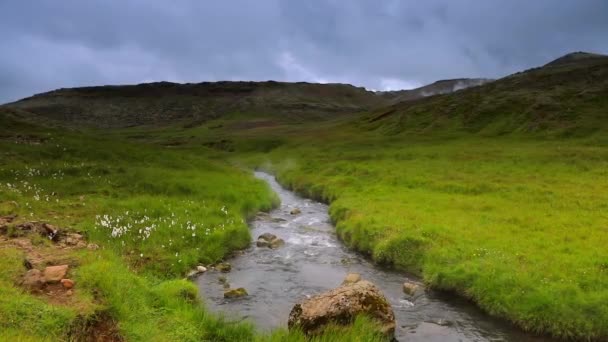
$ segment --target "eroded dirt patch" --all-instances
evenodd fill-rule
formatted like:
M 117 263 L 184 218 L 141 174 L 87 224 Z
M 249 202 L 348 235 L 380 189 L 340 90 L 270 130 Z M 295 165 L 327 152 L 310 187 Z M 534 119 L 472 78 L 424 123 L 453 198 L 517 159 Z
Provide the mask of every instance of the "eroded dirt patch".
M 79 316 L 70 329 L 69 338 L 70 341 L 88 342 L 112 342 L 125 341 L 119 333 L 118 324 L 108 312 L 98 312 L 95 314 L 87 317 L 83 316 Z

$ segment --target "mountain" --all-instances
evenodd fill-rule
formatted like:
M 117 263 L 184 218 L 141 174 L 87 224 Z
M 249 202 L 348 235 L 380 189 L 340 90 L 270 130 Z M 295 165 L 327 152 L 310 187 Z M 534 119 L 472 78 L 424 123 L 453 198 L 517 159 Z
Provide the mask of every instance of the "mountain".
M 608 130 L 608 56 L 578 52 L 563 56 L 543 66 L 514 74 L 483 85 L 448 94 L 416 99 L 373 110 L 365 115 L 361 122 L 365 128 L 391 134 L 406 132 L 426 133 L 432 131 L 464 131 L 491 135 L 513 133 L 529 133 L 540 132 L 570 136 L 584 136 L 600 130 Z
M 492 79 L 478 78 L 461 78 L 457 79 L 440 80 L 428 85 L 409 90 L 405 90 L 381 92 L 378 94 L 387 99 L 392 103 L 397 103 L 399 102 L 413 100 L 434 95 L 451 93 L 460 90 L 476 86 L 479 86 L 487 83 L 493 81 Z
M 291 83 L 269 81 L 265 82 L 206 82 L 194 84 L 182 84 L 163 82 L 134 85 L 89 87 L 60 89 L 36 95 L 2 106 L 9 109 L 32 113 L 36 116 L 35 120 L 49 120 L 63 125 L 111 128 L 151 125 L 183 124 L 193 126 L 220 116 L 246 114 L 250 116 L 261 115 L 269 115 L 288 120 L 317 120 L 365 111 L 383 104 L 383 99 L 371 91 L 345 84 L 331 84 Z

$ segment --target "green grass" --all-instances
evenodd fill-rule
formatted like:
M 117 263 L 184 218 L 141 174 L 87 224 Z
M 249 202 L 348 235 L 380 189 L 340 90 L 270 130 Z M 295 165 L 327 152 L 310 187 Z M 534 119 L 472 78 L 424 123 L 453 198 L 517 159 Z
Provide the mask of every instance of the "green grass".
M 17 144 L 11 138 L 0 142 L 1 163 L 0 168 L 0 214 L 19 214 L 19 220 L 40 220 L 83 232 L 92 241 L 102 246 L 102 250 L 80 257 L 80 266 L 73 271 L 78 293 L 96 298 L 101 302 L 91 310 L 49 304 L 22 291 L 14 285 L 25 270 L 22 265 L 23 256 L 12 250 L 9 258 L 2 257 L 0 268 L 0 314 L 3 338 L 18 340 L 46 338 L 53 340 L 62 339 L 79 326 L 78 314 L 92 316 L 97 312 L 106 312 L 117 321 L 121 334 L 129 341 L 149 340 L 218 341 L 251 340 L 255 338 L 253 326 L 246 324 L 229 324 L 209 313 L 199 304 L 196 286 L 179 278 L 196 265 L 217 262 L 236 249 L 247 246 L 251 240 L 245 220 L 259 210 L 267 209 L 276 204 L 276 199 L 263 182 L 254 179 L 246 172 L 194 154 L 134 145 L 111 138 L 96 137 L 42 130 L 27 132 L 46 139 L 41 145 Z
M 121 134 L 101 135 L 96 132 L 79 133 L 40 128 L 3 117 L 0 135 L 0 215 L 19 214 L 18 221 L 38 220 L 83 233 L 91 241 L 102 247 L 96 251 L 69 252 L 66 257 L 75 265 L 71 274 L 76 283 L 75 301 L 65 305 L 47 303 L 44 299 L 25 292 L 16 285 L 24 272 L 23 251 L 0 248 L 0 339 L 17 341 L 77 339 L 87 334 L 92 323 L 100 317 L 109 318 L 116 322 L 121 335 L 128 341 L 304 341 L 301 332 L 280 330 L 270 335 L 258 334 L 251 323 L 235 323 L 208 312 L 199 299 L 196 286 L 181 278 L 196 265 L 216 263 L 235 250 L 248 246 L 251 238 L 246 221 L 260 210 L 267 210 L 277 204 L 277 199 L 264 182 L 253 178 L 251 172 L 228 165 L 222 158 L 222 154 L 206 148 L 181 149 L 131 142 Z M 317 341 L 334 341 L 344 336 L 357 340 L 380 340 L 370 329 L 371 323 L 362 318 L 349 332 L 335 327 Z M 45 240 L 35 239 L 41 248 L 51 248 Z M 145 142 L 153 142 L 158 138 L 148 131 Z M 132 129 L 127 135 L 137 134 Z
M 307 196 L 331 202 L 330 211 L 340 237 L 350 246 L 369 255 L 379 263 L 386 263 L 420 275 L 429 286 L 439 289 L 456 292 L 471 299 L 490 314 L 506 318 L 529 331 L 576 339 L 600 339 L 608 336 L 608 240 L 608 147 L 591 138 L 585 141 L 569 140 L 546 140 L 513 137 L 483 138 L 465 135 L 455 138 L 380 137 L 344 128 L 338 136 L 313 139 L 314 132 L 304 132 L 291 143 L 274 150 L 270 155 L 259 155 L 243 159 L 247 163 L 268 169 L 277 174 L 281 183 Z

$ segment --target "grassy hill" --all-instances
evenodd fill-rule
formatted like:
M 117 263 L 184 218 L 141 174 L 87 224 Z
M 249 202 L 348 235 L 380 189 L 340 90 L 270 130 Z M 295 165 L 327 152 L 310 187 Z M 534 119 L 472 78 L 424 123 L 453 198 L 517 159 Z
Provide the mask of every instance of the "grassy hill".
M 608 56 L 578 53 L 565 56 L 543 66 L 514 74 L 484 85 L 463 90 L 456 93 L 441 95 L 399 103 L 372 111 L 363 121 L 366 128 L 392 134 L 403 133 L 428 133 L 434 131 L 452 132 L 461 131 L 486 135 L 498 135 L 512 133 L 534 134 L 541 133 L 562 136 L 586 136 L 598 131 L 605 131 L 608 127 Z
M 428 85 L 423 86 L 415 89 L 380 92 L 381 96 L 389 100 L 393 103 L 403 102 L 440 94 L 446 94 L 451 93 L 468 88 L 482 85 L 493 81 L 492 79 L 478 78 L 461 78 L 457 79 L 440 80 Z
M 292 121 L 324 119 L 367 110 L 384 103 L 381 97 L 365 89 L 343 84 L 329 84 L 291 83 L 269 81 L 267 82 L 206 82 L 195 84 L 180 84 L 165 82 L 119 86 L 108 86 L 62 89 L 36 95 L 6 105 L 3 107 L 26 111 L 34 114 L 44 120 L 51 120 L 61 125 L 113 128 L 139 126 L 161 126 L 171 124 L 182 124 L 188 126 L 196 126 L 206 121 L 228 115 L 246 114 L 248 117 L 269 115 L 279 120 L 288 120 Z

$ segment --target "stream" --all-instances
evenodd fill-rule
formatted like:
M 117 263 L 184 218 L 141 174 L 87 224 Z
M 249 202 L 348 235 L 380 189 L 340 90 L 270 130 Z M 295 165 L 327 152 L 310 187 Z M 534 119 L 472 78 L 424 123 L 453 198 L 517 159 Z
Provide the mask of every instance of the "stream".
M 414 278 L 409 278 L 402 273 L 380 268 L 353 251 L 345 247 L 337 237 L 329 217 L 327 205 L 300 197 L 280 186 L 272 175 L 256 171 L 255 176 L 267 182 L 280 198 L 281 205 L 269 213 L 269 217 L 257 217 L 251 224 L 254 241 L 250 247 L 241 254 L 229 260 L 232 265 L 232 272 L 223 274 L 216 271 L 210 271 L 198 277 L 196 281 L 207 307 L 216 312 L 220 312 L 233 319 L 250 319 L 261 331 L 286 326 L 290 310 L 296 302 L 310 296 L 339 286 L 348 272 L 356 272 L 379 287 L 392 305 L 396 319 L 395 337 L 400 341 L 514 341 L 523 342 L 548 340 L 531 336 L 499 320 L 489 317 L 469 302 L 452 295 L 426 290 L 412 298 L 402 292 L 403 281 L 419 282 Z M 267 231 L 285 240 L 285 245 L 277 249 L 255 247 L 255 238 Z M 219 281 L 219 276 L 225 276 L 232 287 L 243 287 L 250 293 L 247 297 L 227 300 L 223 298 L 223 288 Z M 300 215 L 291 215 L 290 211 L 295 208 L 302 210 Z

